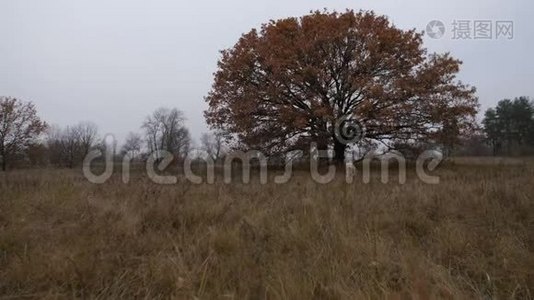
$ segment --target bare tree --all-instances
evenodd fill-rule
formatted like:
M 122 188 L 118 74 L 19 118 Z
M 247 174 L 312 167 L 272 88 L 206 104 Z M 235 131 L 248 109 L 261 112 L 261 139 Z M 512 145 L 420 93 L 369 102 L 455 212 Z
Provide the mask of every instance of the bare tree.
M 69 126 L 64 129 L 63 130 L 57 127 L 53 127 L 48 133 L 48 146 L 50 153 L 50 161 L 55 164 L 72 168 L 79 163 L 81 163 L 90 150 L 96 146 L 97 146 L 98 136 L 98 130 L 95 124 L 88 122 L 82 122 L 74 126 Z
M 90 122 L 81 122 L 73 128 L 79 140 L 78 141 L 80 154 L 82 158 L 86 156 L 98 140 L 98 127 L 94 123 Z
M 80 147 L 79 143 L 80 139 L 79 132 L 75 127 L 69 127 L 64 128 L 66 129 L 60 134 L 60 138 L 58 142 L 61 148 L 60 164 L 65 164 L 67 167 L 72 168 L 75 166 L 76 162 L 80 160 Z
M 127 155 L 131 155 L 132 159 L 138 157 L 141 151 L 143 141 L 141 135 L 140 135 L 136 133 L 130 132 L 127 137 L 125 143 L 122 148 L 122 153 L 126 154 Z
M 218 131 L 212 133 L 203 133 L 200 140 L 201 144 L 201 149 L 205 151 L 214 161 L 218 161 L 224 154 L 225 150 L 225 138 L 222 132 Z
M 48 150 L 48 157 L 51 164 L 58 165 L 62 165 L 66 156 L 65 146 L 63 136 L 64 131 L 57 125 L 53 125 L 48 128 L 46 133 L 47 137 L 46 138 L 46 142 Z
M 182 112 L 177 109 L 160 108 L 151 115 L 147 117 L 142 127 L 146 133 L 147 142 L 149 151 L 154 152 L 154 151 L 163 150 L 170 152 L 179 157 L 185 156 L 188 152 L 190 147 L 191 139 L 189 131 L 184 124 L 185 118 Z
M 34 105 L 30 102 L 24 102 L 15 98 L 7 97 L 0 97 L 0 155 L 2 158 L 2 170 L 5 171 L 8 163 L 12 158 L 26 150 L 46 128 L 47 125 L 38 117 Z
M 191 144 L 191 138 L 189 130 L 185 127 L 182 127 L 176 130 L 175 134 L 172 135 L 172 143 L 169 144 L 169 149 L 172 149 L 172 153 L 182 158 L 186 156 L 190 152 Z
M 100 139 L 97 144 L 95 148 L 96 148 L 101 151 L 102 154 L 111 154 L 113 158 L 115 157 L 117 148 L 117 141 L 114 139 L 109 137 L 105 137 L 101 139 Z

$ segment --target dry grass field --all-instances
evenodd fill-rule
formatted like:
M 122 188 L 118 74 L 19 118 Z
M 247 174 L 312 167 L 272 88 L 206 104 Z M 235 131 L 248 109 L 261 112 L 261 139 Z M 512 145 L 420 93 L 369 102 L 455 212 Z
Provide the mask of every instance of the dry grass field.
M 534 298 L 534 168 L 530 165 L 477 164 L 473 166 L 463 164 L 445 166 L 435 172 L 442 177 L 439 185 L 425 185 L 410 173 L 406 184 L 383 184 L 377 179 L 366 185 L 359 180 L 348 186 L 341 177 L 327 185 L 315 184 L 304 171 L 284 185 L 251 183 L 196 185 L 184 182 L 170 186 L 156 185 L 143 176 L 134 176 L 129 184 L 123 184 L 118 176 L 101 185 L 90 184 L 76 171 L 54 170 L 15 171 L 0 176 L 0 299 L 57 299 L 78 298 L 101 299 L 127 298 L 224 299 L 462 299 L 470 298 L 525 299 Z

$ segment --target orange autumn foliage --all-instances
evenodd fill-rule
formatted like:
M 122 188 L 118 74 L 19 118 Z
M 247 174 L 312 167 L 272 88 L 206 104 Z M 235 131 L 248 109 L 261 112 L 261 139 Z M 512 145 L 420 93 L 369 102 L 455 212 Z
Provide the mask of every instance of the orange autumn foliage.
M 212 89 L 206 98 L 209 108 L 205 113 L 209 126 L 232 134 L 240 146 L 279 153 L 295 149 L 303 149 L 313 142 L 322 147 L 333 147 L 337 159 L 343 159 L 347 145 L 337 140 L 333 128 L 340 119 L 356 120 L 365 126 L 367 140 L 380 142 L 391 145 L 400 141 L 414 140 L 453 141 L 464 131 L 472 127 L 478 106 L 474 88 L 464 84 L 456 79 L 461 62 L 447 54 L 429 54 L 423 46 L 421 33 L 397 28 L 384 16 L 379 16 L 371 12 L 355 12 L 350 10 L 343 13 L 317 12 L 298 18 L 288 18 L 264 24 L 259 31 L 254 29 L 242 36 L 235 46 L 222 52 Z

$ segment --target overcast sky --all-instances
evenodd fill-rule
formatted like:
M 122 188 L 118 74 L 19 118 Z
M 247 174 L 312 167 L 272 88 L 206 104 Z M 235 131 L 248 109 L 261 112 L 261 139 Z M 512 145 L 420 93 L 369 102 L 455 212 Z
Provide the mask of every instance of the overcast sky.
M 121 141 L 129 131 L 140 131 L 140 126 L 146 115 L 159 107 L 176 107 L 184 111 L 188 119 L 188 125 L 195 139 L 207 130 L 203 116 L 206 107 L 203 97 L 208 93 L 219 56 L 219 50 L 233 46 L 241 34 L 271 19 L 303 15 L 312 10 L 328 8 L 332 10 L 363 9 L 386 15 L 400 28 L 424 30 L 431 20 L 440 20 L 445 24 L 446 34 L 438 40 L 425 36 L 425 45 L 432 52 L 449 52 L 465 62 L 459 77 L 465 82 L 477 87 L 483 110 L 502 99 L 525 95 L 534 97 L 534 61 L 532 57 L 534 48 L 534 3 L 530 0 L 503 1 L 499 0 L 473 1 L 458 0 L 438 1 L 387 1 L 299 0 L 293 1 L 271 0 L 254 1 L 246 0 L 205 1 L 75 0 L 0 0 L 0 95 L 11 96 L 34 102 L 42 118 L 49 123 L 63 126 L 83 121 L 93 121 L 98 125 L 101 134 L 114 133 Z M 493 26 L 492 38 L 487 40 L 453 39 L 454 20 L 470 21 L 474 31 L 474 21 L 489 20 Z M 513 40 L 502 36 L 496 39 L 497 21 L 513 21 Z

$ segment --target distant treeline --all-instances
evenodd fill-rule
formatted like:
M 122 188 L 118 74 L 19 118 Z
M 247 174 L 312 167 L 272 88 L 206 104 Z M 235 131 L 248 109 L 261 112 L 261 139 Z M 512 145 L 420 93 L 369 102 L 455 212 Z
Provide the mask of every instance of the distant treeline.
M 534 155 L 534 102 L 527 97 L 522 96 L 512 100 L 506 99 L 499 101 L 496 106 L 487 109 L 480 125 L 472 134 L 466 135 L 460 138 L 460 142 L 454 146 L 450 154 L 453 156 L 527 156 Z
M 239 145 L 230 145 L 227 134 L 219 131 L 203 134 L 198 144 L 193 143 L 189 130 L 185 127 L 185 115 L 178 109 L 160 108 L 147 117 L 140 127 L 141 133 L 131 132 L 119 148 L 115 141 L 111 143 L 99 135 L 97 125 L 90 122 L 83 122 L 63 128 L 51 126 L 40 120 L 33 104 L 9 97 L 0 97 L 0 155 L 2 169 L 21 167 L 45 167 L 49 166 L 73 168 L 81 165 L 85 157 L 91 150 L 112 151 L 118 161 L 127 154 L 134 160 L 143 161 L 152 153 L 159 151 L 165 151 L 173 154 L 175 158 L 183 158 L 194 151 L 199 156 L 209 157 L 215 161 L 220 160 L 233 149 L 239 149 Z M 460 137 L 457 143 L 450 145 L 438 145 L 430 143 L 418 146 L 397 144 L 395 149 L 406 154 L 411 154 L 431 148 L 439 148 L 451 156 L 517 156 L 534 155 L 534 102 L 527 97 L 520 97 L 513 100 L 500 100 L 496 106 L 487 110 L 479 127 L 469 134 Z
M 493 155 L 525 155 L 534 154 L 534 102 L 530 101 L 528 97 L 520 97 L 513 100 L 508 99 L 500 101 L 495 108 L 491 108 L 487 110 L 483 121 L 484 135 L 485 140 L 491 148 Z
M 50 166 L 72 168 L 80 166 L 89 152 L 93 150 L 99 150 L 102 154 L 111 152 L 116 159 L 120 159 L 127 154 L 132 160 L 143 161 L 152 153 L 163 151 L 170 153 L 177 159 L 183 158 L 193 151 L 201 152 L 215 160 L 219 159 L 226 150 L 222 135 L 217 133 L 203 133 L 198 147 L 193 147 L 192 141 L 189 130 L 185 125 L 185 116 L 179 109 L 160 108 L 147 117 L 140 127 L 142 133 L 131 132 L 120 148 L 116 140 L 108 140 L 99 134 L 97 125 L 91 122 L 83 122 L 62 128 L 58 126 L 52 126 L 39 119 L 34 105 L 30 102 L 26 102 L 10 97 L 0 97 L 0 156 L 2 169 L 22 167 L 45 167 Z

